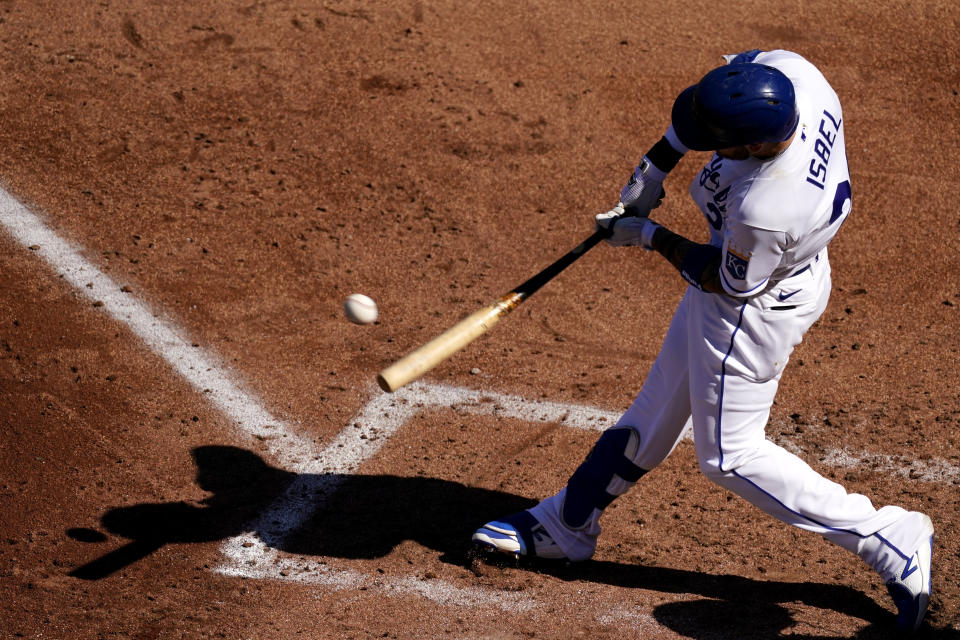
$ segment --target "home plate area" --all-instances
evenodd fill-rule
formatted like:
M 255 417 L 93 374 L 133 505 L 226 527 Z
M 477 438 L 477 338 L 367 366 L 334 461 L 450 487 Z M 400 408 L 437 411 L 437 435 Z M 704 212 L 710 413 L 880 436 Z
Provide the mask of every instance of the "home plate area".
M 296 545 L 296 532 L 329 502 L 335 500 L 335 493 L 343 486 L 358 483 L 356 473 L 362 464 L 376 455 L 383 445 L 422 413 L 444 409 L 463 413 L 514 419 L 533 424 L 557 424 L 580 430 L 603 430 L 615 422 L 619 414 L 586 406 L 527 400 L 518 397 L 448 386 L 417 383 L 390 395 L 377 394 L 331 444 L 294 470 L 297 475 L 283 495 L 266 509 L 250 527 L 250 533 L 228 539 L 221 547 L 226 560 L 214 570 L 222 574 L 250 578 L 286 580 L 338 588 L 358 588 L 362 586 L 380 590 L 385 594 L 414 594 L 446 605 L 467 606 L 498 606 L 508 610 L 525 610 L 536 606 L 531 597 L 480 588 L 463 588 L 438 580 L 419 580 L 414 575 L 391 579 L 334 566 L 332 559 L 279 551 Z M 414 479 L 414 483 L 424 484 L 431 481 Z M 322 535 L 311 528 L 312 536 Z M 401 483 L 410 479 L 394 478 Z
M 731 576 L 697 576 L 688 594 L 685 579 L 694 577 L 688 571 L 624 566 L 621 562 L 593 561 L 594 568 L 570 575 L 567 567 L 543 569 L 505 584 L 484 584 L 484 569 L 477 572 L 476 580 L 464 579 L 462 572 L 447 579 L 430 566 L 446 564 L 463 566 L 470 529 L 505 509 L 518 510 L 533 505 L 533 499 L 477 488 L 475 478 L 465 478 L 465 484 L 420 474 L 417 478 L 391 475 L 399 466 L 396 459 L 378 464 L 385 447 L 412 448 L 400 443 L 421 442 L 423 451 L 434 452 L 446 443 L 425 440 L 421 424 L 430 415 L 443 414 L 441 430 L 463 417 L 479 429 L 496 429 L 499 423 L 519 424 L 530 436 L 519 439 L 527 444 L 548 431 L 602 431 L 615 423 L 620 414 L 589 406 L 528 400 L 520 397 L 438 384 L 416 383 L 389 395 L 371 388 L 371 400 L 328 446 L 312 455 L 304 455 L 312 446 L 285 432 L 282 442 L 299 451 L 301 461 L 285 461 L 295 476 L 282 494 L 247 527 L 250 532 L 231 538 L 222 543 L 223 562 L 213 570 L 237 578 L 285 581 L 333 590 L 361 590 L 389 597 L 418 597 L 444 607 L 494 609 L 536 616 L 536 610 L 547 605 L 538 598 L 547 587 L 534 581 L 528 575 L 554 576 L 580 586 L 565 589 L 560 597 L 575 607 L 597 587 L 592 582 L 629 586 L 637 578 L 657 579 L 658 589 L 671 593 L 675 603 L 692 597 L 691 593 L 722 598 L 724 580 Z M 958 485 L 960 470 L 944 460 L 910 461 L 851 449 L 830 449 L 820 463 L 840 469 L 867 464 L 876 471 L 910 474 L 917 481 Z M 650 629 L 662 628 L 643 607 L 634 603 L 630 588 L 612 597 L 595 597 L 588 609 L 597 622 L 616 620 L 618 625 Z M 807 589 L 792 582 L 766 582 L 767 594 L 784 591 L 776 600 L 811 600 Z M 434 514 L 434 521 L 422 522 L 409 506 L 421 500 L 427 512 Z M 382 560 L 393 552 L 408 560 L 385 570 Z M 410 547 L 417 545 L 439 552 L 441 563 Z M 584 452 L 596 435 L 582 433 Z M 855 607 L 849 613 L 855 617 L 870 617 Z M 436 514 L 446 514 L 445 523 L 436 524 Z M 803 621 L 799 611 L 790 612 L 794 620 Z M 802 453 L 794 442 L 780 441 Z M 561 481 L 562 470 L 550 470 Z M 520 473 L 511 467 L 506 474 Z

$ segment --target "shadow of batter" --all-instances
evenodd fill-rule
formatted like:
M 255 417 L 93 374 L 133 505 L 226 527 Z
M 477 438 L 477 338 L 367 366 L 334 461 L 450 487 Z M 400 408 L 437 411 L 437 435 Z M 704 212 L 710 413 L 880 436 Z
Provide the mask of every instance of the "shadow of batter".
M 462 559 L 468 551 L 471 532 L 477 518 L 492 518 L 504 508 L 518 510 L 533 506 L 533 500 L 436 479 L 387 476 L 338 475 L 306 476 L 271 467 L 256 454 L 239 448 L 224 446 L 205 446 L 191 452 L 197 467 L 197 485 L 212 495 L 198 504 L 183 502 L 135 505 L 108 510 L 101 518 L 102 528 L 114 535 L 129 539 L 128 543 L 70 572 L 70 576 L 87 580 L 103 579 L 146 557 L 166 545 L 220 541 L 255 529 L 256 517 L 278 499 L 296 478 L 306 487 L 336 487 L 336 491 L 298 531 L 278 541 L 274 531 L 255 532 L 266 542 L 291 553 L 360 559 L 383 557 L 403 540 L 414 540 L 422 545 Z M 86 528 L 69 529 L 66 535 L 81 542 L 98 543 L 107 540 L 101 532 Z M 336 535 L 324 535 L 325 522 L 336 521 Z
M 167 544 L 207 542 L 225 539 L 243 533 L 245 525 L 283 493 L 296 474 L 271 467 L 255 454 L 239 448 L 223 446 L 207 446 L 194 449 L 192 455 L 197 468 L 196 485 L 213 495 L 198 504 L 179 502 L 137 505 L 112 509 L 102 516 L 101 525 L 110 533 L 130 539 L 129 543 L 70 572 L 70 576 L 88 580 L 104 578 L 146 557 Z M 67 536 L 83 542 L 101 542 L 106 539 L 101 533 L 84 527 L 67 530 Z

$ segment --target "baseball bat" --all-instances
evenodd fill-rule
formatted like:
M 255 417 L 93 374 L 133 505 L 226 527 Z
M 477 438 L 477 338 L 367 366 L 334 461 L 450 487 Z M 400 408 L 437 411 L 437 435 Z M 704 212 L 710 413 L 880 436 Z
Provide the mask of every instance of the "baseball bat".
M 418 378 L 488 331 L 525 300 L 610 234 L 607 229 L 599 229 L 577 246 L 538 273 L 493 302 L 463 319 L 436 337 L 384 369 L 377 375 L 377 382 L 384 391 L 391 392 Z

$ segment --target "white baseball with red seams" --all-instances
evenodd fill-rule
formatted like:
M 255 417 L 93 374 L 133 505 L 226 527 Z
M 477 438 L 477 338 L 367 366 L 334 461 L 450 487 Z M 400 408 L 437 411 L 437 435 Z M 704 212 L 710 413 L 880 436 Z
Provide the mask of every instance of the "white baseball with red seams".
M 375 322 L 378 318 L 379 313 L 376 303 L 369 297 L 363 294 L 355 293 L 348 296 L 344 304 L 344 311 L 348 319 L 355 324 L 370 324 Z

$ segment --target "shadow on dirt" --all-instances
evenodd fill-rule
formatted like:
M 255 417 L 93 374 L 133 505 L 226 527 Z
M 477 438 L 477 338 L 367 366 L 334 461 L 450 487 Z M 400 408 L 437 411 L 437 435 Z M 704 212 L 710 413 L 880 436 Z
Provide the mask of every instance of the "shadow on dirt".
M 235 447 L 209 446 L 193 450 L 198 486 L 213 495 L 198 503 L 176 502 L 119 507 L 106 512 L 100 520 L 104 530 L 131 541 L 70 572 L 73 577 L 88 580 L 102 579 L 140 560 L 165 545 L 218 541 L 249 531 L 259 516 L 295 482 L 298 491 L 329 494 L 296 532 L 277 540 L 277 532 L 258 532 L 263 540 L 289 553 L 366 560 L 386 556 L 400 543 L 409 539 L 441 553 L 441 561 L 468 567 L 471 561 L 471 532 L 485 521 L 532 506 L 535 501 L 503 492 L 480 489 L 440 479 L 378 475 L 299 475 L 268 466 L 257 454 Z M 530 570 L 570 581 L 584 581 L 677 594 L 695 594 L 707 599 L 664 603 L 651 612 L 659 623 L 688 638 L 777 637 L 796 624 L 785 603 L 799 603 L 875 622 L 855 638 L 885 638 L 893 615 L 861 592 L 846 586 L 812 583 L 758 581 L 740 577 L 598 561 L 579 564 L 543 563 L 528 566 Z M 107 539 L 101 532 L 85 528 L 68 529 L 67 535 L 80 542 L 101 543 Z M 959 638 L 955 631 L 927 628 L 920 638 Z
M 532 500 L 437 479 L 384 476 L 342 475 L 302 476 L 268 466 L 257 454 L 235 447 L 211 446 L 194 449 L 198 486 L 213 495 L 198 503 L 176 502 L 136 505 L 108 510 L 101 518 L 101 526 L 110 533 L 132 541 L 72 571 L 70 576 L 88 580 L 102 579 L 149 555 L 164 545 L 218 541 L 249 531 L 257 516 L 278 499 L 295 480 L 302 492 L 321 494 L 336 491 L 290 535 L 277 540 L 277 531 L 258 532 L 264 541 L 290 553 L 360 559 L 383 557 L 403 540 L 412 540 L 451 557 L 464 558 L 470 548 L 470 535 L 477 524 L 503 514 L 504 509 L 515 511 L 534 505 Z M 107 539 L 101 532 L 86 528 L 69 529 L 66 535 L 80 542 L 101 543 Z
M 132 541 L 72 571 L 69 576 L 90 580 L 104 578 L 145 557 L 167 544 L 206 542 L 225 539 L 245 531 L 245 525 L 277 498 L 295 478 L 296 474 L 271 467 L 255 454 L 239 448 L 222 446 L 207 446 L 194 449 L 192 455 L 197 468 L 196 482 L 199 487 L 213 495 L 196 504 L 183 502 L 137 505 L 112 509 L 101 516 L 101 524 L 109 532 Z M 106 539 L 100 532 L 85 528 L 73 528 L 66 532 L 69 537 L 82 542 L 102 542 Z
M 714 575 L 668 568 L 631 565 L 601 561 L 590 561 L 582 564 L 538 563 L 531 566 L 531 570 L 569 581 L 584 581 L 677 594 L 694 594 L 703 598 L 668 602 L 655 607 L 651 613 L 659 623 L 685 637 L 700 639 L 731 638 L 768 638 L 789 637 L 796 640 L 834 638 L 821 631 L 807 635 L 801 632 L 789 609 L 789 605 L 797 603 L 867 621 L 871 624 L 848 638 L 866 640 L 905 637 L 893 632 L 895 615 L 862 592 L 848 586 L 810 582 L 763 581 L 731 575 Z M 938 607 L 934 601 L 928 619 L 912 639 L 959 640 L 960 633 L 951 629 L 936 629 L 932 627 Z

